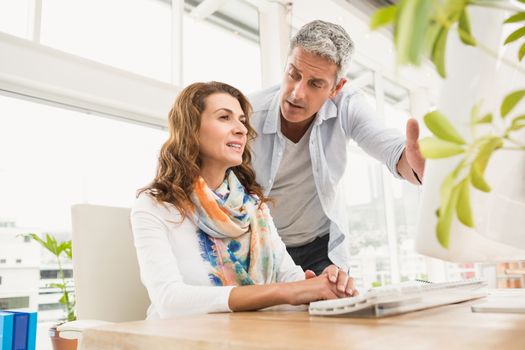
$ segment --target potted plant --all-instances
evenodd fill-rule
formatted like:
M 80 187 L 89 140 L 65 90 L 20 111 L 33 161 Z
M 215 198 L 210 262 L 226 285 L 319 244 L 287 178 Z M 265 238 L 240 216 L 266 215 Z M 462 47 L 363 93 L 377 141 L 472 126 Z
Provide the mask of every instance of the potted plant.
M 452 244 L 460 240 L 472 242 L 479 237 L 479 243 L 486 236 L 511 246 L 523 248 L 523 240 L 515 230 L 522 227 L 519 215 L 514 214 L 525 207 L 525 195 L 520 191 L 525 161 L 525 118 L 523 106 L 517 105 L 525 99 L 525 89 L 518 84 L 501 83 L 497 79 L 498 66 L 505 65 L 514 71 L 515 75 L 525 72 L 519 64 L 501 54 L 501 39 L 505 38 L 503 44 L 517 48 L 517 62 L 525 58 L 525 4 L 525 0 L 518 0 L 513 4 L 507 1 L 463 0 L 401 0 L 395 4 L 380 9 L 371 17 L 371 28 L 375 29 L 389 24 L 393 25 L 393 38 L 398 65 L 419 65 L 426 60 L 433 63 L 437 72 L 444 79 L 439 108 L 424 115 L 424 122 L 433 135 L 420 141 L 421 151 L 427 159 L 440 161 L 427 162 L 427 170 L 432 167 L 431 176 L 425 178 L 433 192 L 428 196 L 423 195 L 423 206 L 426 199 L 435 209 L 434 213 L 425 213 L 423 223 L 434 231 L 434 237 L 424 236 L 439 245 L 439 258 L 447 260 L 460 254 L 448 254 L 454 249 L 461 249 L 461 245 Z M 464 259 L 478 260 L 465 252 L 461 252 Z M 521 251 L 515 251 L 516 258 L 523 255 Z M 504 36 L 504 26 L 511 30 Z M 471 28 L 471 12 L 475 15 Z
M 75 301 L 72 293 L 68 289 L 70 286 L 64 278 L 63 259 L 70 260 L 72 259 L 72 244 L 71 240 L 61 242 L 57 242 L 56 238 L 50 234 L 46 234 L 44 240 L 34 233 L 31 233 L 26 236 L 28 236 L 38 243 L 55 257 L 58 267 L 58 277 L 61 282 L 48 284 L 49 286 L 60 290 L 61 294 L 59 301 L 59 303 L 63 305 L 65 310 L 65 316 L 63 322 L 68 322 L 76 320 L 75 308 Z M 60 337 L 56 327 L 62 323 L 58 323 L 50 328 L 49 333 L 54 350 L 77 350 L 77 339 L 66 339 Z

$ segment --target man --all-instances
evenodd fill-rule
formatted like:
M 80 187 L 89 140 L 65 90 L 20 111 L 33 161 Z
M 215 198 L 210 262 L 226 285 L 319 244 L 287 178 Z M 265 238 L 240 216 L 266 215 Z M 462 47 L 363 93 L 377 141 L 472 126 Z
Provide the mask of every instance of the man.
M 421 183 L 424 165 L 417 143 L 419 132 L 417 121 L 408 120 L 406 140 L 394 130 L 384 128 L 359 93 L 341 90 L 347 81 L 345 76 L 350 60 L 353 44 L 349 36 L 341 26 L 321 21 L 314 21 L 303 26 L 292 39 L 285 74 L 281 85 L 260 92 L 250 97 L 254 110 L 252 122 L 258 134 L 253 146 L 254 164 L 258 182 L 265 188 L 265 194 L 274 199 L 272 211 L 276 226 L 293 260 L 305 270 L 311 270 L 318 274 L 333 263 L 347 272 L 349 257 L 347 237 L 348 231 L 343 194 L 338 187 L 347 163 L 346 145 L 352 138 L 368 153 L 387 165 L 388 169 L 397 177 L 401 177 L 414 184 Z

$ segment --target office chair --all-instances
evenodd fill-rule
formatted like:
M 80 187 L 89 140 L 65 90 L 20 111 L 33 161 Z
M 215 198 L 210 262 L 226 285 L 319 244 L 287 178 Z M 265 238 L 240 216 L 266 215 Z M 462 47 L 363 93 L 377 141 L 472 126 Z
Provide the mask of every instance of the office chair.
M 141 283 L 137 258 L 130 223 L 130 209 L 84 204 L 79 204 L 72 207 L 72 232 L 73 274 L 75 285 L 75 293 L 77 321 L 67 323 L 58 328 L 63 334 L 70 333 L 64 338 L 78 338 L 74 333 L 81 333 L 82 329 L 104 323 L 96 321 L 122 322 L 127 321 L 142 320 L 146 318 L 146 311 L 150 303 L 146 289 Z

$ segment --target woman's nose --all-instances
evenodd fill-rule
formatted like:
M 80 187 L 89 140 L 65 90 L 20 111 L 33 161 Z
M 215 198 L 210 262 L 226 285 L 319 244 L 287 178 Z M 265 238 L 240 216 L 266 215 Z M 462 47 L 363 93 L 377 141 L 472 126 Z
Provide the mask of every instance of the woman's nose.
M 241 134 L 246 135 L 248 131 L 246 126 L 243 122 L 239 121 L 236 121 L 235 130 L 234 128 L 234 133 L 239 134 Z

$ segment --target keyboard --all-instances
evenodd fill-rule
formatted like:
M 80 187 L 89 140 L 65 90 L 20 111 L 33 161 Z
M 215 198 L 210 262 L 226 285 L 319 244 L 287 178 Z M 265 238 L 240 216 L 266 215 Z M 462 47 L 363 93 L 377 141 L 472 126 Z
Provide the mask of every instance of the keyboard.
M 374 288 L 360 296 L 312 302 L 309 306 L 310 315 L 325 316 L 366 317 L 374 318 L 394 315 L 445 305 L 481 298 L 488 294 L 486 281 L 478 279 L 471 279 L 462 281 L 433 283 L 424 281 L 414 281 Z

